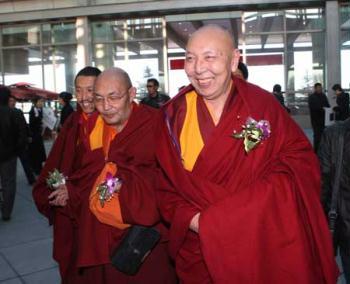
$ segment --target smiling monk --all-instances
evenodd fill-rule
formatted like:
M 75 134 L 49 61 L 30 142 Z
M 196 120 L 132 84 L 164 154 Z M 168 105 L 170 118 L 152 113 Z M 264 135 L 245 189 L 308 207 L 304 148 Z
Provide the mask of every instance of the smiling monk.
M 158 136 L 157 156 L 162 169 L 158 193 L 160 208 L 164 218 L 170 223 L 170 252 L 175 261 L 178 275 L 182 283 L 267 283 L 309 284 L 314 283 L 336 283 L 337 269 L 334 261 L 330 235 L 319 200 L 320 182 L 319 164 L 310 144 L 302 131 L 288 115 L 271 94 L 256 86 L 232 76 L 232 71 L 236 70 L 240 56 L 229 33 L 219 26 L 204 26 L 190 37 L 186 50 L 185 70 L 191 84 L 163 108 L 162 123 Z

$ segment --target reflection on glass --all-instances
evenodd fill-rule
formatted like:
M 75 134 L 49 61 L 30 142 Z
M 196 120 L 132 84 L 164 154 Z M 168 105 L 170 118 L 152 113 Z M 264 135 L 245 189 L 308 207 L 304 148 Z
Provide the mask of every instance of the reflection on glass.
M 43 30 L 42 34 L 43 42 L 44 43 L 54 44 L 61 43 L 75 43 L 76 41 L 76 30 L 75 23 L 73 22 L 62 22 L 60 23 L 44 24 L 42 28 Z
M 350 6 L 349 4 L 347 5 L 341 6 L 340 11 L 340 18 L 341 40 L 341 83 L 342 87 L 346 89 L 350 89 L 350 71 L 349 67 L 350 57 Z
M 318 82 L 324 85 L 324 47 L 324 33 L 296 33 L 296 34 L 287 34 L 287 73 L 288 77 L 287 88 L 293 92 L 300 94 L 297 96 L 295 95 L 292 99 L 294 103 L 300 106 L 306 106 L 308 93 L 312 93 L 313 85 Z
M 134 40 L 150 38 L 162 38 L 162 22 L 160 18 L 148 18 L 144 19 L 137 19 L 127 20 L 127 30 L 128 40 Z
M 121 21 L 105 21 L 93 22 L 91 25 L 93 41 L 93 59 L 94 65 L 103 70 L 114 66 L 122 68 L 128 72 L 135 87 L 137 88 L 138 98 L 142 97 L 146 90 L 145 86 L 148 78 L 153 77 L 158 79 L 160 83 L 160 90 L 164 91 L 164 74 L 162 24 L 162 19 L 158 18 L 147 18 L 145 19 L 136 19 Z
M 268 35 L 264 34 L 262 35 L 248 36 L 245 38 L 246 58 L 246 62 L 249 73 L 248 81 L 252 83 L 256 84 L 265 89 L 271 91 L 275 84 L 285 85 L 284 72 L 284 46 L 283 35 L 279 34 L 274 34 Z
M 286 10 L 286 29 L 292 31 L 302 30 L 323 29 L 325 28 L 325 23 L 324 8 L 310 8 L 308 9 L 304 9 Z
M 107 42 L 120 40 L 124 40 L 124 33 L 123 22 L 121 21 L 106 21 L 104 22 L 93 22 L 91 25 L 92 36 L 93 40 L 95 43 L 100 42 Z
M 116 65 L 113 63 L 118 60 L 123 61 L 121 60 L 125 60 L 126 53 L 125 52 L 124 43 L 115 43 L 117 44 L 109 43 L 102 43 L 98 44 L 95 44 L 93 48 L 93 57 L 94 65 L 101 70 L 104 70 L 112 67 Z
M 266 12 L 245 12 L 244 17 L 245 29 L 246 33 L 255 33 L 266 32 L 283 31 L 284 27 L 283 11 L 270 11 Z
M 58 92 L 67 91 L 72 93 L 74 90 L 74 78 L 77 71 L 76 46 L 77 45 L 65 45 L 63 46 L 55 46 L 45 47 L 43 51 L 44 56 L 43 61 L 45 73 L 45 89 Z
M 2 30 L 2 44 L 7 47 L 10 46 L 34 45 L 36 45 L 40 43 L 40 27 L 37 25 L 33 25 L 29 26 L 24 26 L 4 27 Z
M 28 48 L 21 48 L 7 49 L 3 50 L 4 69 L 5 79 L 5 84 L 8 85 L 14 84 L 20 82 L 24 82 L 35 85 L 40 88 L 43 87 L 42 77 L 41 60 L 41 53 L 39 47 L 32 47 Z

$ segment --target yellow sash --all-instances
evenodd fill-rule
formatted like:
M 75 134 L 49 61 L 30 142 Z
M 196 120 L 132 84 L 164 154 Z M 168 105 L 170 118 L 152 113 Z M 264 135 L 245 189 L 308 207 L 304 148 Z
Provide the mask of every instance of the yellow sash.
M 120 229 L 124 229 L 130 226 L 130 225 L 123 222 L 119 200 L 119 194 L 115 192 L 112 199 L 104 203 L 104 207 L 102 207 L 99 200 L 99 196 L 97 192 L 97 187 L 104 182 L 108 173 L 109 173 L 113 176 L 115 176 L 117 172 L 117 165 L 111 162 L 107 162 L 104 166 L 100 174 L 97 178 L 94 184 L 90 193 L 89 202 L 89 207 L 91 211 L 101 223 L 107 224 Z M 109 151 L 109 147 L 111 142 L 115 137 L 117 133 L 115 129 L 105 124 L 102 118 L 99 116 L 97 120 L 94 128 L 90 135 L 89 139 L 91 147 L 91 151 L 99 148 L 103 148 L 104 155 L 107 157 Z
M 197 95 L 195 91 L 191 91 L 185 95 L 187 108 L 186 109 L 186 114 L 183 126 L 181 131 L 180 138 L 181 153 L 183 161 L 184 168 L 191 172 L 199 155 L 204 146 L 202 135 L 201 136 L 199 125 L 197 113 Z

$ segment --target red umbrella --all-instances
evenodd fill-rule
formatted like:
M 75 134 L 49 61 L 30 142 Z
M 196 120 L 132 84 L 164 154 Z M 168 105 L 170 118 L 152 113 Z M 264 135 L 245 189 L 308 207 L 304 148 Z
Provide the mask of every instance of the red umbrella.
M 58 98 L 58 94 L 57 93 L 42 89 L 34 87 L 31 84 L 27 83 L 22 82 L 7 86 L 9 87 L 11 91 L 11 95 L 20 100 L 29 100 L 34 99 L 39 97 L 47 99 L 54 100 Z

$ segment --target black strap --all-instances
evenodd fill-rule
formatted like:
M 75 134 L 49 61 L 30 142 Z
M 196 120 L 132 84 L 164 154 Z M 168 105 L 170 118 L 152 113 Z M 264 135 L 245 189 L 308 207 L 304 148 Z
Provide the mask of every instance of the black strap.
M 340 181 L 342 172 L 343 156 L 344 142 L 344 138 L 345 132 L 344 127 L 341 127 L 336 151 L 332 154 L 336 155 L 335 163 L 336 167 L 335 177 L 333 186 L 332 187 L 332 196 L 330 209 L 328 214 L 329 226 L 330 229 L 332 233 L 334 233 L 336 221 L 338 215 L 337 211 L 338 199 L 338 195 L 340 187 Z

